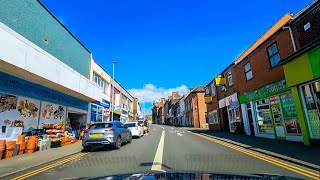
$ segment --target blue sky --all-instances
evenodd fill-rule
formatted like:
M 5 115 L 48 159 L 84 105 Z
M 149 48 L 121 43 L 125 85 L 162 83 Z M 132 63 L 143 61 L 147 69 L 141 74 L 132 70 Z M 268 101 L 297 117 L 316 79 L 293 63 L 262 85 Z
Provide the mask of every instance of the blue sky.
M 115 69 L 115 78 L 119 83 L 142 101 L 147 109 L 146 113 L 150 112 L 151 101 L 156 100 L 162 96 L 168 96 L 173 89 L 184 93 L 191 87 L 207 84 L 226 67 L 243 51 L 286 13 L 296 13 L 313 0 L 254 0 L 240 1 L 208 0 L 104 0 L 41 0 L 93 54 L 93 58 L 111 74 L 113 60 L 119 61 Z

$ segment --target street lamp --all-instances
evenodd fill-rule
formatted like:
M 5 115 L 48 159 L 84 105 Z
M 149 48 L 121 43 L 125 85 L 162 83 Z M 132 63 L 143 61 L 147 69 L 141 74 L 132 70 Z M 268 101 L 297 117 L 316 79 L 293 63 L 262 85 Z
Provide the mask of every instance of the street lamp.
M 112 81 L 111 85 L 112 89 L 112 97 L 111 95 L 113 103 L 113 108 L 111 112 L 111 121 L 113 121 L 113 116 L 114 112 L 113 112 L 115 109 L 115 103 L 114 88 L 114 65 L 119 62 L 116 61 L 113 61 L 112 64 Z

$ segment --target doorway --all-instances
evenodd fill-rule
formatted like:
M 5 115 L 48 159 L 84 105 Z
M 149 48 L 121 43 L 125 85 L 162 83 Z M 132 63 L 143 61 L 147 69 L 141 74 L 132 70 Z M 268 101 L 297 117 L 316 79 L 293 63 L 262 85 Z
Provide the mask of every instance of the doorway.
M 82 113 L 78 112 L 68 112 L 68 120 L 69 118 L 68 128 L 67 130 L 72 132 L 73 133 L 74 133 L 77 138 L 79 137 L 80 133 L 81 126 L 86 124 L 87 118 L 87 114 Z
M 230 132 L 229 124 L 228 115 L 227 107 L 225 107 L 220 110 L 222 118 L 221 116 L 221 118 L 223 122 L 223 128 L 222 126 L 223 131 L 228 132 Z
M 254 126 L 252 112 L 251 104 L 249 103 L 245 106 L 247 106 L 247 114 L 249 123 L 250 135 L 253 136 L 255 135 Z

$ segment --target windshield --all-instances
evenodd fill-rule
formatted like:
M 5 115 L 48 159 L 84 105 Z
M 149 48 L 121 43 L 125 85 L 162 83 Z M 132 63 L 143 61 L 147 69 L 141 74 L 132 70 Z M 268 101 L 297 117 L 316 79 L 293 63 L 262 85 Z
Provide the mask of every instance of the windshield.
M 127 127 L 135 127 L 136 125 L 136 123 L 129 123 L 125 124 Z
M 89 129 L 100 129 L 109 128 L 113 126 L 113 124 L 111 123 L 100 123 L 98 124 L 94 124 L 89 127 Z
M 139 179 L 159 173 L 166 179 L 295 179 L 319 179 L 320 165 L 320 0 L 22 0 L 0 0 L 0 179 L 111 179 L 104 176 L 126 174 L 121 179 Z

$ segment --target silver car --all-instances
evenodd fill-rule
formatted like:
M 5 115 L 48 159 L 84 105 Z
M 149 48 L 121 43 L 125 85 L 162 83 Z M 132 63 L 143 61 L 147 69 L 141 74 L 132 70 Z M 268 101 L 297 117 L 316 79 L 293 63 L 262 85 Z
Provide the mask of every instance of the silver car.
M 123 142 L 126 142 L 131 143 L 132 141 L 132 136 L 131 131 L 128 129 L 129 128 L 119 121 L 112 121 L 114 122 L 102 123 L 96 123 L 91 125 L 88 130 L 83 137 L 82 144 L 84 151 L 89 151 L 93 148 L 91 147 L 104 146 L 109 145 L 115 147 L 116 149 L 120 149 Z

